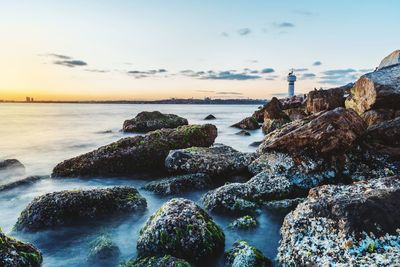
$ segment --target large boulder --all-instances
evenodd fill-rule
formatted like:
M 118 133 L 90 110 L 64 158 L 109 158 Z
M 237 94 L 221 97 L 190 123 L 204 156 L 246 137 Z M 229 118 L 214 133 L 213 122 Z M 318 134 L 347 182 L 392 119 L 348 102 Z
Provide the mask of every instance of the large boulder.
M 37 248 L 30 244 L 22 242 L 11 237 L 6 236 L 0 229 L 0 266 L 5 267 L 40 267 L 43 260 L 41 252 Z
M 400 50 L 395 50 L 383 59 L 380 63 L 378 67 L 378 69 L 380 69 L 391 66 L 395 65 L 400 64 Z
M 262 128 L 263 132 L 266 134 L 275 130 L 276 129 L 280 128 L 287 123 L 291 121 L 289 117 L 286 113 L 282 111 L 282 105 L 280 101 L 275 97 L 273 97 L 270 102 L 268 102 L 264 109 L 264 122 Z
M 139 113 L 134 119 L 126 120 L 123 124 L 123 132 L 147 132 L 156 130 L 164 128 L 174 128 L 185 125 L 189 125 L 187 119 L 178 116 L 173 114 L 164 114 L 158 111 L 148 112 L 144 111 Z
M 338 107 L 344 107 L 345 99 L 345 93 L 346 89 L 350 88 L 354 84 L 352 84 L 341 87 L 324 90 L 314 90 L 309 92 L 307 96 L 306 105 L 305 111 L 309 114 L 311 114 L 326 110 L 330 110 L 334 109 Z
M 235 242 L 230 250 L 225 253 L 225 266 L 228 267 L 268 267 L 272 266 L 272 262 L 262 254 L 262 252 L 256 248 L 250 245 L 246 241 L 240 240 Z
M 147 205 L 146 201 L 135 188 L 129 187 L 113 187 L 105 189 L 79 190 L 68 190 L 46 194 L 35 198 L 21 213 L 15 225 L 15 230 L 22 231 L 33 231 L 51 228 L 55 226 L 67 226 L 74 225 L 88 221 L 94 221 L 104 218 L 143 211 L 146 209 Z
M 392 66 L 383 68 L 379 70 L 363 75 L 355 84 L 351 90 L 351 95 L 346 100 L 345 107 L 354 109 L 359 115 L 371 109 L 400 109 L 400 65 L 394 65 Z
M 368 138 L 369 142 L 373 145 L 376 150 L 383 152 L 381 153 L 387 154 L 396 158 L 400 158 L 400 117 L 397 117 L 396 119 L 385 121 L 374 125 L 368 128 Z
M 142 136 L 129 137 L 110 144 L 93 151 L 60 163 L 54 168 L 52 177 L 76 177 L 99 176 L 116 176 L 131 175 L 139 171 L 152 171 L 164 168 L 164 160 L 170 150 L 190 147 L 194 146 L 205 147 L 212 145 L 217 135 L 217 129 L 214 125 L 208 124 L 203 125 L 192 125 L 182 126 L 175 129 L 163 129 L 154 131 Z
M 239 173 L 247 170 L 247 167 L 254 158 L 253 154 L 239 152 L 231 147 L 221 144 L 217 144 L 209 148 L 203 147 L 194 147 L 176 150 L 171 150 L 165 160 L 165 165 L 168 170 L 172 172 L 195 173 L 206 173 L 210 175 L 222 175 Z
M 247 117 L 239 122 L 232 125 L 231 127 L 233 127 L 248 130 L 253 130 L 261 128 L 257 120 L 253 117 Z
M 284 99 L 279 99 L 282 105 L 282 109 L 284 110 L 289 109 L 300 108 L 304 108 L 305 100 L 306 96 L 304 95 L 295 95 L 295 96 L 283 98 Z
M 172 199 L 164 204 L 160 209 L 149 218 L 141 230 L 137 244 L 137 249 L 139 257 L 148 256 L 158 256 L 169 255 L 187 260 L 190 262 L 200 262 L 217 255 L 222 251 L 224 247 L 225 237 L 223 232 L 206 212 L 193 202 L 185 199 Z
M 166 256 L 158 256 L 146 257 L 135 259 L 130 260 L 127 262 L 119 265 L 118 267 L 192 267 L 192 265 L 186 261 L 169 255 L 164 255 Z
M 397 111 L 392 109 L 378 109 L 374 110 L 370 110 L 362 114 L 361 115 L 361 116 L 368 126 L 369 126 L 389 120 L 393 119 L 396 117 L 400 117 L 400 110 Z
M 369 180 L 368 182 L 361 182 L 350 185 L 335 186 L 329 185 L 318 187 L 311 190 L 306 201 L 298 205 L 296 209 L 285 217 L 281 230 L 281 240 L 278 253 L 278 259 L 283 266 L 323 266 L 327 265 L 348 266 L 400 266 L 400 231 L 400 211 L 397 207 L 400 200 L 400 176 Z
M 91 266 L 114 266 L 117 264 L 120 254 L 120 250 L 118 246 L 113 242 L 110 236 L 106 235 L 102 235 L 97 238 L 90 244 L 90 248 L 88 258 L 88 264 Z
M 291 121 L 304 119 L 308 115 L 305 112 L 304 108 L 292 108 L 283 110 L 289 117 L 289 118 Z
M 176 176 L 173 177 L 163 178 L 159 180 L 153 181 L 145 185 L 143 189 L 153 192 L 156 194 L 164 196 L 178 194 L 189 191 L 206 189 L 212 187 L 213 183 L 212 179 L 209 175 L 202 173 L 197 173 L 193 174 L 189 174 Z

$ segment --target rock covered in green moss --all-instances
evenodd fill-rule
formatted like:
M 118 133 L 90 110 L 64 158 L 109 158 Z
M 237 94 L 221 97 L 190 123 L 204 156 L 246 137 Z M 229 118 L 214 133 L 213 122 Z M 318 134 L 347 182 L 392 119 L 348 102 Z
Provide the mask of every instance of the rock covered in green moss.
M 213 181 L 209 175 L 202 173 L 197 173 L 193 174 L 189 174 L 170 177 L 164 178 L 159 180 L 153 181 L 145 185 L 143 189 L 154 192 L 159 195 L 171 195 L 194 190 L 199 190 L 209 188 L 213 185 Z
M 173 114 L 164 114 L 158 111 L 149 112 L 145 111 L 139 113 L 134 119 L 126 120 L 123 124 L 123 132 L 147 132 L 156 130 L 164 128 L 174 128 L 188 124 L 188 120 Z
M 251 216 L 247 215 L 234 220 L 229 226 L 230 228 L 239 229 L 249 229 L 254 228 L 257 226 L 257 222 L 255 218 Z
M 222 175 L 242 172 L 247 171 L 247 167 L 254 158 L 254 155 L 249 153 L 243 153 L 236 150 L 231 147 L 221 144 L 216 144 L 213 146 L 208 148 L 204 147 L 194 147 L 170 151 L 170 152 L 165 160 L 165 165 L 168 170 L 172 172 L 197 173 L 197 172 L 206 173 L 212 175 Z
M 110 236 L 106 235 L 102 235 L 97 238 L 91 243 L 88 258 L 88 263 L 92 266 L 115 266 L 118 261 L 118 258 L 120 254 L 120 250 L 118 246 L 111 240 Z
M 0 228 L 0 266 L 7 267 L 37 267 L 41 266 L 43 260 L 41 252 L 31 244 L 22 242 L 10 237 L 9 237 L 2 233 Z
M 136 259 L 131 260 L 123 264 L 120 264 L 119 267 L 192 267 L 192 265 L 186 261 L 169 255 L 164 255 L 166 256 L 162 256 L 156 257 L 158 256 L 147 257 Z
M 268 267 L 272 266 L 272 262 L 267 258 L 256 248 L 250 245 L 245 241 L 240 240 L 235 242 L 230 250 L 225 253 L 225 266 L 228 267 Z
M 87 221 L 94 221 L 98 219 L 116 215 L 129 214 L 145 210 L 147 206 L 146 200 L 139 193 L 135 188 L 131 187 L 111 187 L 113 188 L 85 190 L 68 190 L 50 193 L 37 197 L 22 211 L 15 226 L 16 230 L 32 231 L 49 228 L 56 226 L 65 226 L 77 224 Z
M 128 137 L 100 148 L 96 150 L 68 160 L 58 164 L 53 171 L 52 177 L 76 177 L 99 176 L 114 176 L 131 175 L 140 171 L 153 171 L 164 168 L 164 160 L 170 150 L 190 147 L 194 146 L 205 147 L 212 145 L 217 135 L 217 129 L 214 125 L 208 124 L 203 125 L 188 125 L 179 127 L 175 129 L 163 129 L 154 131 L 142 136 Z
M 199 262 L 213 256 L 218 255 L 224 248 L 225 237 L 223 232 L 207 213 L 192 201 L 186 199 L 178 198 L 167 202 L 156 212 L 148 219 L 146 223 L 140 231 L 140 235 L 137 244 L 138 256 L 156 256 L 169 255 L 187 260 L 191 262 Z

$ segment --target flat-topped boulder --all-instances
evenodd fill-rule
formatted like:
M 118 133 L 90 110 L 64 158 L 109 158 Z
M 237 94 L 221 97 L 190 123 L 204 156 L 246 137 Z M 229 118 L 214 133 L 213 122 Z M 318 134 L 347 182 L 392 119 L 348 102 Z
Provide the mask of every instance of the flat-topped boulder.
M 170 150 L 186 148 L 194 146 L 199 147 L 207 147 L 213 144 L 217 134 L 217 129 L 214 125 L 208 124 L 203 125 L 189 125 L 183 126 L 173 129 L 163 129 L 154 131 L 142 136 L 129 137 L 110 144 L 93 151 L 60 163 L 54 168 L 52 177 L 77 177 L 100 176 L 118 176 L 131 175 L 141 171 L 154 171 L 158 169 L 164 169 L 164 161 Z
M 353 108 L 359 115 L 371 109 L 393 109 L 397 110 L 400 109 L 400 65 L 392 65 L 394 66 L 386 67 L 381 69 L 364 75 L 360 77 L 351 90 L 351 94 L 346 100 L 345 104 L 346 108 Z
M 126 120 L 123 124 L 123 132 L 147 132 L 156 130 L 164 128 L 175 128 L 184 125 L 188 125 L 187 119 L 178 116 L 173 114 L 164 114 L 158 111 L 149 112 L 145 111 L 139 113 L 134 119 Z
M 233 127 L 248 130 L 253 130 L 261 128 L 257 120 L 253 117 L 247 117 L 239 122 L 232 125 L 231 127 Z
M 380 63 L 378 67 L 378 69 L 380 69 L 391 66 L 395 65 L 400 64 L 400 50 L 395 50 L 383 59 Z
M 137 249 L 139 257 L 156 256 L 170 255 L 175 257 L 184 259 L 190 262 L 200 262 L 208 259 L 211 257 L 216 256 L 223 251 L 225 239 L 224 234 L 220 227 L 216 225 L 210 216 L 202 209 L 192 201 L 185 199 L 180 198 L 174 199 L 167 202 L 149 218 L 141 230 L 137 244 Z
M 240 240 L 235 242 L 230 250 L 225 253 L 225 266 L 228 267 L 268 267 L 272 266 L 272 262 L 262 254 L 262 252 L 256 248 L 252 246 L 245 241 Z
M 338 107 L 344 107 L 345 101 L 345 92 L 351 88 L 354 84 L 351 84 L 340 87 L 324 90 L 320 89 L 321 90 L 315 90 L 311 91 L 307 94 L 306 103 L 306 107 L 305 109 L 308 114 L 311 114 L 326 110 L 330 110 L 334 109 Z
M 23 242 L 7 236 L 3 233 L 2 233 L 0 228 L 0 266 L 7 267 L 27 267 L 25 266 L 34 267 L 41 267 L 43 259 L 41 252 L 34 246 L 28 243 Z
M 186 261 L 169 255 L 163 255 L 165 256 L 160 256 L 144 257 L 136 259 L 129 260 L 128 262 L 118 265 L 120 267 L 192 267 L 192 265 Z
M 254 155 L 249 153 L 243 153 L 236 150 L 231 147 L 221 144 L 216 144 L 208 148 L 204 147 L 194 147 L 176 150 L 171 150 L 165 160 L 165 166 L 170 172 L 197 173 L 206 173 L 210 175 L 219 175 L 240 173 L 247 170 L 247 167 L 254 158 Z
M 102 189 L 80 190 L 68 190 L 50 193 L 37 197 L 22 211 L 15 225 L 15 230 L 22 231 L 34 231 L 52 228 L 56 226 L 68 226 L 75 225 L 86 222 L 92 222 L 100 219 L 129 214 L 144 211 L 147 206 L 147 202 L 134 187 L 112 187 L 112 188 Z
M 306 200 L 298 205 L 296 209 L 286 216 L 281 229 L 281 240 L 278 252 L 278 261 L 285 266 L 318 266 L 322 265 L 379 266 L 400 266 L 400 256 L 400 212 L 397 206 L 400 200 L 400 177 L 393 176 L 379 179 L 372 179 L 366 182 L 360 182 L 350 185 L 337 186 L 333 185 L 327 185 L 315 188 L 311 190 Z

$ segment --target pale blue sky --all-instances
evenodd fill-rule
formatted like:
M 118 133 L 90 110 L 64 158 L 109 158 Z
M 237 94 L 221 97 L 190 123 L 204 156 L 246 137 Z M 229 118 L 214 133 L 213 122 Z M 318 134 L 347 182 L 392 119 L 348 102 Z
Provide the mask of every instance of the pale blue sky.
M 305 92 L 315 87 L 331 87 L 352 81 L 362 73 L 377 66 L 382 58 L 392 51 L 400 48 L 400 37 L 398 33 L 400 1 L 71 1 L 0 1 L 0 31 L 2 43 L 0 69 L 4 76 L 0 81 L 0 92 L 9 97 L 21 97 L 27 93 L 42 98 L 63 98 L 142 99 L 176 97 L 244 97 L 267 98 L 287 91 L 284 77 L 290 68 L 298 69 L 297 92 Z M 317 67 L 312 64 L 317 61 L 322 62 Z M 69 56 L 63 58 L 51 54 Z

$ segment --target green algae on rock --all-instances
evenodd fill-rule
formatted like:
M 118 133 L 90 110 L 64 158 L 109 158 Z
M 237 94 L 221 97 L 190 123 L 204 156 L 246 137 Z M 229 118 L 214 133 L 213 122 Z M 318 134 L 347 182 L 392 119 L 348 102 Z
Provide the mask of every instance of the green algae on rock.
M 167 202 L 149 218 L 141 230 L 137 244 L 137 249 L 139 257 L 169 255 L 187 260 L 190 262 L 198 262 L 217 255 L 224 250 L 225 236 L 221 229 L 206 212 L 193 202 L 189 200 L 180 198 L 176 198 Z
M 225 266 L 228 267 L 268 267 L 272 266 L 272 262 L 267 258 L 256 248 L 250 245 L 245 241 L 239 240 L 233 244 L 232 248 L 225 253 Z
M 188 124 L 188 120 L 173 114 L 164 114 L 158 111 L 149 112 L 145 111 L 139 113 L 134 119 L 126 120 L 123 124 L 123 132 L 147 132 L 156 130 L 164 128 L 174 128 Z
M 7 267 L 37 267 L 41 266 L 43 260 L 41 252 L 31 244 L 22 242 L 15 239 L 11 237 L 6 236 L 0 229 L 0 266 Z
M 118 258 L 120 254 L 120 250 L 118 246 L 111 240 L 110 236 L 106 235 L 102 235 L 97 238 L 91 243 L 88 258 L 88 263 L 92 266 L 115 266 L 118 261 Z
M 169 255 L 167 255 L 158 257 L 157 256 L 147 257 L 129 260 L 128 262 L 119 265 L 118 267 L 192 267 L 192 265 L 186 261 Z
M 235 220 L 231 223 L 229 225 L 230 228 L 237 229 L 251 229 L 256 227 L 257 226 L 257 222 L 255 218 L 251 216 L 247 215 L 244 216 L 239 218 Z
M 143 136 L 127 137 L 88 153 L 81 155 L 58 164 L 53 171 L 52 177 L 77 177 L 100 176 L 116 176 L 131 175 L 141 171 L 153 171 L 164 168 L 164 160 L 170 150 L 190 147 L 194 146 L 203 147 L 207 147 L 213 144 L 217 134 L 217 129 L 214 125 L 208 124 L 203 125 L 188 125 L 179 127 L 175 129 L 162 129 L 151 132 Z
M 142 197 L 136 189 L 132 187 L 111 187 L 113 188 L 85 190 L 68 190 L 50 193 L 37 197 L 22 211 L 15 226 L 15 230 L 24 231 L 32 231 L 50 228 L 56 226 L 67 226 L 81 223 L 87 221 L 93 221 L 111 216 L 115 216 L 137 212 L 144 211 L 147 206 L 146 199 Z

